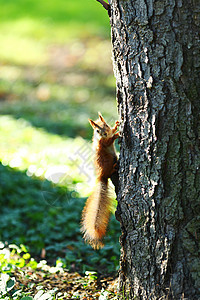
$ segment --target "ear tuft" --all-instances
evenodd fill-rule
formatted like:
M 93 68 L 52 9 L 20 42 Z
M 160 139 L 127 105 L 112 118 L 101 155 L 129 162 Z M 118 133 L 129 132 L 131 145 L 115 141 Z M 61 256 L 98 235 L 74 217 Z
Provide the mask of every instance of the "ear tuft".
M 96 124 L 93 120 L 89 119 L 88 120 L 89 122 L 93 128 L 96 128 Z
M 103 117 L 100 112 L 98 112 L 99 118 L 102 122 L 106 123 Z

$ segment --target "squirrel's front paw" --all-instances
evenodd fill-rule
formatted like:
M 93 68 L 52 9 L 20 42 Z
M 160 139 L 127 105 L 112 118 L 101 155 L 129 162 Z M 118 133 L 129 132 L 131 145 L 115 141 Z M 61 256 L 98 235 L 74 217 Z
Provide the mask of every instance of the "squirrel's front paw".
M 117 130 L 120 124 L 120 123 L 121 122 L 117 121 L 116 120 L 114 128 L 113 127 L 112 131 L 114 134 Z

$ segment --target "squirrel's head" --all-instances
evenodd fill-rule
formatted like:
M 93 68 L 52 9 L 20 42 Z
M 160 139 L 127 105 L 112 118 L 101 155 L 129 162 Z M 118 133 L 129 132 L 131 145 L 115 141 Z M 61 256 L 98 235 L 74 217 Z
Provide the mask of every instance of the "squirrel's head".
M 93 128 L 94 132 L 94 136 L 98 138 L 96 139 L 104 138 L 108 138 L 113 136 L 113 134 L 112 130 L 108 124 L 106 122 L 100 113 L 99 114 L 99 118 L 95 121 L 94 121 L 90 119 L 89 120 L 90 123 Z

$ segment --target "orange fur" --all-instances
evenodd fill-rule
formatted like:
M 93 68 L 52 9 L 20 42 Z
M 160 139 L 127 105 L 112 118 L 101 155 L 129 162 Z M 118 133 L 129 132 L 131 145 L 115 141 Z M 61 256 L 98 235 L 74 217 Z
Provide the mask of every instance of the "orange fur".
M 90 123 L 94 130 L 93 140 L 93 144 L 95 148 L 95 167 L 97 178 L 97 182 L 94 190 L 90 197 L 87 199 L 82 215 L 82 226 L 81 230 L 84 234 L 84 238 L 94 249 L 98 249 L 103 247 L 102 239 L 105 235 L 112 205 L 112 200 L 109 195 L 108 186 L 108 178 L 110 178 L 112 174 L 115 170 L 115 166 L 117 161 L 114 145 L 114 141 L 118 138 L 119 134 L 115 133 L 119 124 L 118 120 L 115 124 L 114 128 L 110 128 L 108 124 L 105 121 L 103 117 L 99 113 L 99 119 L 96 121 L 89 120 Z

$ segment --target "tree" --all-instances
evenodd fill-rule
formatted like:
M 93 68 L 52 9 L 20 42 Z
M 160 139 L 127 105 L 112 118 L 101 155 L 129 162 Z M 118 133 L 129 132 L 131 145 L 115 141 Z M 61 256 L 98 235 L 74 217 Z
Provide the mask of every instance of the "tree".
M 120 154 L 118 206 L 116 216 L 120 220 L 122 231 L 121 241 L 120 280 L 120 292 L 129 299 L 200 299 L 200 257 L 199 253 L 200 247 L 200 142 L 199 138 L 200 128 L 200 82 L 199 29 L 200 21 L 198 1 L 184 0 L 157 1 L 149 0 L 112 0 L 110 7 L 114 71 L 116 79 L 118 108 L 120 117 L 122 121 L 121 130 L 122 137 Z

